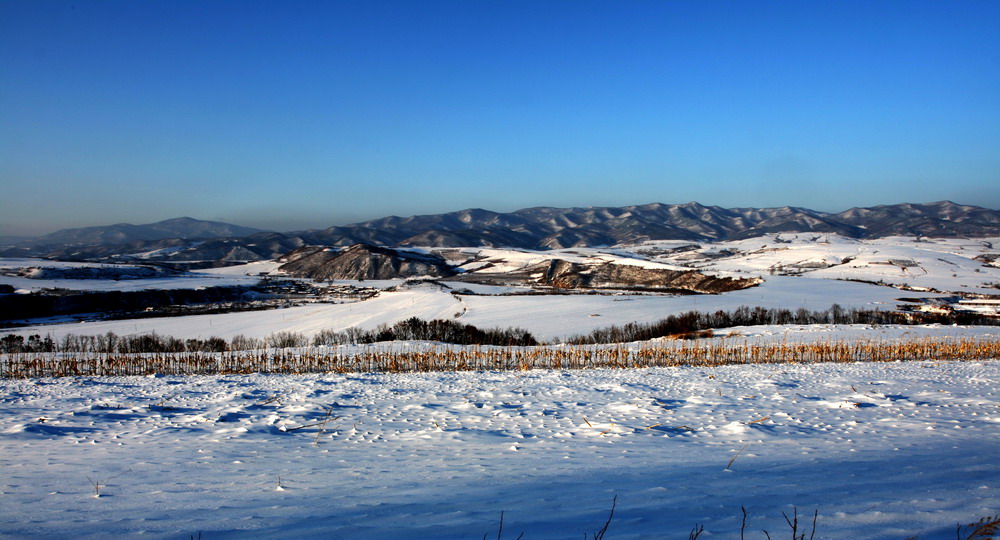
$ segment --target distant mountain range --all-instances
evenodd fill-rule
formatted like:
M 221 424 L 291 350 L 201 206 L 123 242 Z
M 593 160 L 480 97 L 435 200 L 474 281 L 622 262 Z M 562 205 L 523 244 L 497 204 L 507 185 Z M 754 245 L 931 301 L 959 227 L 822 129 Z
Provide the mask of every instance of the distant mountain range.
M 345 246 L 361 243 L 376 245 L 446 247 L 481 246 L 545 249 L 637 243 L 648 240 L 679 240 L 705 242 L 752 237 L 768 233 L 791 232 L 835 233 L 850 238 L 873 238 L 889 236 L 1000 236 L 1000 211 L 945 201 L 926 204 L 902 204 L 850 209 L 836 214 L 795 207 L 765 208 L 724 208 L 693 203 L 674 205 L 656 203 L 638 206 L 571 208 L 537 207 L 503 214 L 477 208 L 442 214 L 405 217 L 392 216 L 365 222 L 319 230 L 278 233 L 221 223 L 182 218 L 145 225 L 117 225 L 63 230 L 0 250 L 0 256 L 31 256 L 78 260 L 103 260 L 134 256 L 152 261 L 175 262 L 199 261 L 220 263 L 272 259 L 306 245 Z
M 224 237 L 239 237 L 246 236 L 262 231 L 258 229 L 239 226 L 221 222 L 199 220 L 187 217 L 181 217 L 144 225 L 134 225 L 125 223 L 103 226 L 63 229 L 47 235 L 29 240 L 28 244 L 43 245 L 118 245 L 144 241 L 151 241 L 174 238 L 189 239 L 204 239 Z

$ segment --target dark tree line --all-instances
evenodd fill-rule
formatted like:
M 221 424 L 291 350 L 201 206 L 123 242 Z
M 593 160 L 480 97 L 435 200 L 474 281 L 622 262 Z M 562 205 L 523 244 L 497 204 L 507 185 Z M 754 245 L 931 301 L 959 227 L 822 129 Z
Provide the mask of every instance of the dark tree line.
M 81 353 L 85 352 L 106 353 L 153 353 L 176 352 L 222 352 L 231 350 L 230 342 L 222 338 L 214 337 L 203 339 L 196 338 L 184 340 L 168 336 L 163 336 L 153 333 L 128 336 L 120 336 L 112 332 L 106 334 L 86 336 L 68 334 L 58 341 L 49 336 L 31 335 L 26 339 L 21 335 L 9 334 L 0 339 L 0 353 L 27 353 L 52 352 Z M 237 335 L 232 342 L 247 339 Z
M 906 312 L 851 309 L 846 309 L 834 303 L 829 309 L 812 311 L 802 308 L 793 311 L 786 309 L 742 306 L 732 311 L 720 310 L 710 314 L 693 311 L 671 316 L 651 323 L 634 323 L 597 329 L 586 335 L 572 337 L 569 342 L 575 344 L 589 344 L 618 343 L 647 340 L 661 337 L 691 335 L 701 331 L 742 326 L 802 324 L 816 324 L 917 325 L 921 324 L 1000 325 L 1000 319 L 973 313 L 956 312 L 946 313 Z
M 238 335 L 229 340 L 218 337 L 185 340 L 153 333 L 123 336 L 110 332 L 105 334 L 86 336 L 69 334 L 56 341 L 50 336 L 31 335 L 26 339 L 22 335 L 9 334 L 0 339 L 0 353 L 28 353 L 51 352 L 80 353 L 148 353 L 215 352 L 261 349 L 266 347 L 279 348 L 347 344 L 365 344 L 385 341 L 408 340 L 422 340 L 467 345 L 527 346 L 539 344 L 534 336 L 525 330 L 516 328 L 500 329 L 481 329 L 474 326 L 446 320 L 425 321 L 417 318 L 410 318 L 390 326 L 384 324 L 372 330 L 363 330 L 351 327 L 344 331 L 323 330 L 310 340 L 301 334 L 292 332 L 279 332 L 261 339 Z
M 373 330 L 367 331 L 351 328 L 342 332 L 330 331 L 322 331 L 313 338 L 313 345 L 330 345 L 360 343 L 370 343 L 401 340 L 432 341 L 463 345 L 531 346 L 539 344 L 530 332 L 519 328 L 493 329 L 484 329 L 450 320 L 437 320 L 427 321 L 414 317 L 397 323 L 391 326 L 383 324 Z
M 521 328 L 484 329 L 450 320 L 425 320 L 410 318 L 391 325 L 383 324 L 372 330 L 364 330 L 353 327 L 343 331 L 323 330 L 310 339 L 299 333 L 279 332 L 261 339 L 238 335 L 228 341 L 219 337 L 185 340 L 153 333 L 121 337 L 111 332 L 93 336 L 67 335 L 57 341 L 49 336 L 32 335 L 28 337 L 10 334 L 0 339 L 0 353 L 51 352 L 144 353 L 199 352 L 217 352 L 276 348 L 362 344 L 391 341 L 433 341 L 462 345 L 528 346 L 540 344 L 531 333 Z M 785 309 L 741 306 L 735 310 L 704 313 L 693 311 L 667 317 L 651 323 L 634 323 L 597 329 L 588 334 L 569 338 L 570 344 L 598 344 L 631 342 L 671 336 L 693 336 L 708 330 L 745 326 L 801 324 L 817 324 L 914 325 L 918 324 L 967 325 L 1000 325 L 1000 319 L 968 312 L 934 313 L 845 309 L 836 304 L 827 310 Z
M 0 295 L 0 320 L 20 320 L 83 313 L 100 313 L 117 312 L 132 313 L 141 312 L 148 308 L 159 308 L 171 306 L 242 301 L 245 293 L 257 289 L 246 287 L 226 286 L 198 289 L 154 290 L 130 291 L 84 291 L 54 290 L 24 294 L 12 294 Z

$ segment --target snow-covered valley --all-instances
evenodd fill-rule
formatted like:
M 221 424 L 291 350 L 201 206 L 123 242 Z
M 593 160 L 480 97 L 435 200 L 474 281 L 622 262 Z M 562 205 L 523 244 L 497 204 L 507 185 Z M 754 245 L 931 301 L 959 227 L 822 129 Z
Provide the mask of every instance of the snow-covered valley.
M 363 281 L 331 281 L 325 285 L 378 287 L 381 294 L 363 302 L 309 303 L 285 309 L 177 317 L 78 322 L 74 317 L 62 317 L 70 323 L 14 327 L 9 331 L 22 335 L 93 335 L 111 331 L 118 334 L 157 333 L 185 339 L 243 335 L 263 337 L 276 332 L 298 332 L 309 338 L 322 330 L 342 330 L 352 327 L 369 329 L 413 317 L 453 319 L 480 327 L 522 327 L 544 340 L 557 340 L 611 325 L 655 321 L 669 314 L 690 311 L 713 312 L 747 306 L 787 309 L 825 310 L 835 303 L 849 309 L 894 310 L 907 298 L 927 300 L 945 297 L 1000 294 L 1000 268 L 995 263 L 1000 239 L 918 239 L 897 237 L 862 241 L 833 235 L 783 234 L 732 242 L 698 245 L 674 241 L 651 242 L 634 246 L 537 251 L 470 248 L 444 250 L 463 275 L 515 273 L 555 259 L 578 264 L 616 264 L 668 269 L 695 269 L 708 274 L 762 279 L 760 285 L 719 294 L 674 294 L 608 290 L 595 294 L 539 294 L 536 286 L 490 286 L 441 278 L 435 283 L 408 283 L 403 280 Z M 189 272 L 173 278 L 118 280 L 44 280 L 19 277 L 11 270 L 32 265 L 74 265 L 37 260 L 7 259 L 0 266 L 9 270 L 0 283 L 23 293 L 51 288 L 105 291 L 252 285 L 264 274 L 281 277 L 277 263 L 268 262 Z M 544 293 L 566 292 L 542 288 Z
M 682 538 L 703 525 L 702 538 L 785 538 L 792 532 L 784 517 L 797 515 L 799 535 L 816 524 L 815 538 L 900 539 L 955 538 L 956 528 L 1000 512 L 1000 360 L 944 361 L 934 358 L 903 362 L 653 367 L 634 369 L 472 371 L 423 373 L 343 373 L 0 379 L 0 535 L 13 538 L 120 537 L 167 538 L 518 538 L 581 538 L 608 526 L 606 538 Z M 578 264 L 629 264 L 763 279 L 759 285 L 719 294 L 670 294 L 645 291 L 598 291 L 588 294 L 449 280 L 335 282 L 331 285 L 377 287 L 378 295 L 360 301 L 307 303 L 282 309 L 169 317 L 36 324 L 3 330 L 20 336 L 121 335 L 160 334 L 184 339 L 297 333 L 310 338 L 324 331 L 375 327 L 412 318 L 452 320 L 481 327 L 523 327 L 554 348 L 570 336 L 632 322 L 648 323 L 687 311 L 731 311 L 742 306 L 823 311 L 836 303 L 846 309 L 897 310 L 901 304 L 938 306 L 996 293 L 1000 275 L 992 240 L 850 240 L 834 236 L 773 236 L 694 248 L 681 242 L 537 252 L 469 248 L 449 253 L 466 274 L 482 270 L 518 272 L 555 258 Z M 0 282 L 22 295 L 48 288 L 109 291 L 248 285 L 278 269 L 272 262 L 141 279 L 64 279 L 88 264 L 7 259 Z M 873 341 L 892 343 L 962 338 L 999 340 L 1000 326 L 774 324 L 728 328 L 697 343 L 757 345 Z M 398 342 L 369 345 L 380 350 L 425 350 L 445 347 L 435 343 Z M 47 265 L 68 271 L 14 275 L 25 267 Z M 653 341 L 623 347 L 656 347 Z

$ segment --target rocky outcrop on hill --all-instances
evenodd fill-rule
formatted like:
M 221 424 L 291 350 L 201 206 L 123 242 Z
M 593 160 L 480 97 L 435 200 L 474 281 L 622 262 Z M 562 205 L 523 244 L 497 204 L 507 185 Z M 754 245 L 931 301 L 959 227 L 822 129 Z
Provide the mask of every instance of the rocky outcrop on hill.
M 759 278 L 749 278 L 743 279 L 708 275 L 692 270 L 651 269 L 639 266 L 608 263 L 597 265 L 587 265 L 556 259 L 545 265 L 544 272 L 538 283 L 558 288 L 575 289 L 585 288 L 594 289 L 619 289 L 669 291 L 686 291 L 694 293 L 713 294 L 748 288 L 759 284 L 763 281 Z
M 298 249 L 282 257 L 286 262 L 278 269 L 292 276 L 310 278 L 318 281 L 333 280 L 358 280 L 407 278 L 420 276 L 443 277 L 452 276 L 456 273 L 441 257 L 420 253 L 385 248 L 364 244 L 356 244 L 342 250 L 326 247 L 311 246 Z
M 623 290 L 668 293 L 715 294 L 752 287 L 764 282 L 761 278 L 734 278 L 709 275 L 693 270 L 674 270 L 608 262 L 595 264 L 575 263 L 559 259 L 551 260 L 514 271 L 490 272 L 488 267 L 454 277 L 451 281 L 500 286 L 533 286 L 565 290 Z

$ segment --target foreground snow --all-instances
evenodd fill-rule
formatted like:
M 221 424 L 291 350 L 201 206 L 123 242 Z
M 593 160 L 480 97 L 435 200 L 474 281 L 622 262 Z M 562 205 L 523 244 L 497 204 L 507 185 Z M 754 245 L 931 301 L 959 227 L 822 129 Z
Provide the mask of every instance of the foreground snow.
M 0 417 L 0 534 L 15 537 L 195 537 L 462 538 L 495 537 L 504 510 L 504 538 L 577 538 L 603 526 L 615 495 L 618 503 L 607 538 L 682 538 L 698 523 L 706 525 L 703 537 L 738 538 L 743 505 L 749 512 L 747 538 L 788 537 L 782 513 L 797 507 L 804 522 L 818 509 L 817 538 L 953 538 L 956 525 L 1000 510 L 1000 410 L 996 383 L 1000 378 L 1000 361 L 973 363 L 928 362 L 836 365 L 772 365 L 624 370 L 293 376 L 243 376 L 1 380 L 3 413 Z

